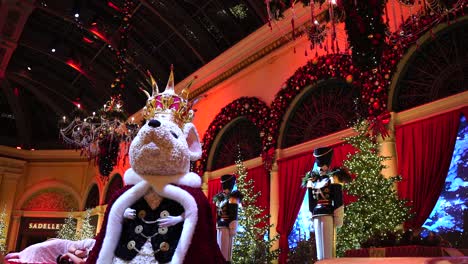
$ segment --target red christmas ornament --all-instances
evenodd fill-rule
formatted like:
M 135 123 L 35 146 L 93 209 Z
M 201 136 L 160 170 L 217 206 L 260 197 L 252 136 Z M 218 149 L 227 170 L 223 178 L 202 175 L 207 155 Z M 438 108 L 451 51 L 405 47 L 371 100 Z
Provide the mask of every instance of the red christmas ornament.
M 346 76 L 346 81 L 349 85 L 350 84 L 353 82 L 353 75 L 350 74 Z
M 373 104 L 374 109 L 376 109 L 377 110 L 380 106 L 379 102 L 376 100 Z

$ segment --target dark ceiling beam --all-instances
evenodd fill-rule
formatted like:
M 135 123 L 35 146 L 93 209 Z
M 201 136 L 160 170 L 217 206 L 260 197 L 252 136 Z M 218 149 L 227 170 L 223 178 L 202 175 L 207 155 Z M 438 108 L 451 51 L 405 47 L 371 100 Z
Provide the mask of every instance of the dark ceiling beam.
M 215 4 L 216 4 L 223 8 L 226 12 L 230 19 L 230 25 L 234 25 L 234 26 L 239 34 L 241 35 L 245 34 L 243 29 L 239 25 L 236 18 L 229 8 L 228 7 L 224 1 L 219 1 L 221 2 L 215 2 Z
M 24 43 L 19 43 L 20 46 L 31 50 L 42 54 L 62 64 L 63 64 L 64 67 L 68 67 L 71 68 L 71 66 L 67 64 L 67 62 L 63 60 L 56 56 L 54 56 L 50 53 L 43 50 L 38 49 L 34 47 Z M 92 78 L 91 78 L 85 74 L 81 74 L 84 76 L 88 79 L 88 82 L 92 84 Z M 80 74 L 82 73 L 80 72 L 75 69 L 72 70 L 76 71 L 79 75 Z M 74 85 L 67 84 L 67 86 L 72 86 Z
M 101 47 L 89 62 L 89 65 L 93 65 L 92 64 L 100 54 L 106 47 L 106 46 L 111 43 L 104 43 L 103 47 L 102 45 Z M 132 16 L 137 12 L 142 5 L 143 4 L 139 3 L 132 12 Z M 72 85 L 74 85 L 74 84 L 81 76 L 82 75 L 80 71 L 80 75 L 79 75 L 72 81 Z M 119 27 L 110 39 L 114 38 L 119 32 L 120 27 Z
M 165 66 L 171 63 L 169 61 L 168 64 L 164 65 L 160 63 L 160 59 L 153 59 L 153 55 L 152 52 L 149 52 L 143 47 L 141 42 L 140 41 L 136 41 L 134 38 L 130 40 L 133 45 L 137 48 L 138 48 L 137 52 L 142 52 L 144 53 L 146 58 L 151 61 L 151 65 L 158 69 L 157 72 L 161 72 L 160 68 L 161 69 L 168 68 Z M 142 32 L 137 30 L 132 31 L 134 32 L 135 36 L 144 40 L 144 36 L 142 36 Z M 146 70 L 147 69 L 143 69 L 143 72 Z M 142 70 L 142 69 L 137 68 L 139 69 L 137 70 Z
M 208 20 L 211 24 L 216 26 L 216 25 L 212 20 L 206 13 L 203 9 L 200 9 L 200 10 L 202 13 Z M 229 40 L 226 36 L 225 34 L 221 34 L 222 36 L 222 38 L 227 46 L 231 46 L 231 42 Z
M 0 81 L 0 85 L 6 97 L 12 111 L 15 117 L 16 127 L 20 144 L 22 148 L 29 148 L 31 145 L 32 136 L 32 132 L 30 118 L 30 112 L 22 106 L 27 104 L 25 104 L 20 101 L 21 100 L 20 96 L 15 95 L 11 86 L 8 80 L 5 78 Z
M 264 24 L 268 22 L 267 15 L 264 14 L 266 14 L 266 5 L 263 10 L 259 7 L 257 3 L 261 1 L 255 0 L 247 0 L 247 1 L 250 5 L 250 6 L 258 16 Z M 260 2 L 264 3 L 263 1 Z M 265 13 L 263 13 L 264 11 Z
M 50 107 L 53 111 L 59 115 L 65 114 L 64 109 L 54 102 L 52 98 L 48 96 L 40 89 L 37 87 L 42 87 L 52 91 L 47 85 L 32 79 L 25 75 L 24 74 L 8 72 L 7 74 L 7 78 L 19 84 L 30 91 L 30 92 L 42 102 Z M 67 101 L 71 101 L 67 99 L 67 98 L 60 94 L 57 94 Z
M 51 9 L 37 5 L 36 4 L 35 8 L 39 9 L 49 15 L 54 17 L 59 18 L 71 25 L 73 25 L 83 30 L 89 34 L 92 36 L 96 35 L 87 28 L 77 23 L 77 21 Z M 101 38 L 99 41 L 103 43 L 96 53 L 90 61 L 88 66 L 91 66 L 92 64 L 102 52 L 109 43 L 104 42 Z M 47 55 L 66 64 L 66 62 L 55 57 L 48 53 L 41 50 L 36 49 L 30 46 L 26 47 L 31 48 L 37 51 Z M 83 75 L 80 71 L 71 83 L 72 87 Z M 133 14 L 140 8 L 141 4 L 139 4 L 133 12 Z M 91 82 L 90 78 L 84 74 L 84 76 Z M 118 34 L 118 28 L 114 34 Z M 69 67 L 68 65 L 67 63 L 67 67 Z
M 211 2 L 213 2 L 213 0 L 212 1 L 208 1 L 203 5 L 198 7 L 198 9 L 193 13 L 187 13 L 183 7 L 176 2 L 178 1 L 168 1 L 172 4 L 173 8 L 173 10 L 177 10 L 177 14 L 180 14 L 184 19 L 186 23 L 186 24 L 194 26 L 194 28 L 198 31 L 193 33 L 197 35 L 197 39 L 198 38 L 202 40 L 206 40 L 200 44 L 204 45 L 210 45 L 206 50 L 213 50 L 217 51 L 218 49 L 219 48 L 215 45 L 211 45 L 212 41 L 205 41 L 212 39 L 212 38 L 209 33 L 205 29 L 200 26 L 200 23 L 194 20 L 194 16 L 201 12 L 210 22 L 212 22 L 209 16 L 206 16 L 203 11 L 204 8 Z M 224 39 L 227 40 L 224 35 L 223 36 Z M 214 23 L 211 24 L 215 25 Z
M 194 12 L 190 14 L 187 14 L 185 11 L 186 17 L 190 17 L 192 20 L 193 21 L 193 17 L 199 13 L 201 12 L 211 23 L 211 19 L 208 17 L 204 11 L 204 8 L 209 4 L 213 2 L 215 0 L 211 0 L 207 1 L 201 6 Z M 158 49 L 170 40 L 172 36 L 176 34 L 178 32 L 174 31 L 169 36 L 165 38 L 165 40 L 158 44 L 156 48 L 154 49 L 156 50 Z M 230 41 L 223 35 L 223 40 L 227 43 L 225 44 L 230 45 Z M 140 16 L 140 20 L 141 19 L 148 24 L 151 25 L 144 17 Z M 192 5 L 196 6 L 195 4 L 191 3 Z M 203 61 L 201 62 L 204 64 L 205 64 Z M 194 22 L 194 23 L 199 24 L 195 22 Z M 213 23 L 212 23 L 213 25 L 215 24 Z M 151 54 L 153 52 L 152 50 Z
M 135 39 L 132 39 L 132 43 L 138 50 L 138 52 L 144 52 L 147 56 L 147 60 L 149 60 L 151 65 L 156 68 L 159 69 L 155 72 L 159 74 L 166 72 L 168 77 L 169 73 L 169 69 L 168 65 L 173 64 L 175 63 L 173 58 L 170 57 L 170 54 L 166 53 L 155 54 L 157 59 L 154 59 L 154 51 L 148 52 L 142 45 L 139 41 L 135 41 Z M 193 65 L 188 65 L 187 61 L 183 59 L 182 63 L 185 65 L 180 65 L 178 62 L 176 67 L 180 69 L 183 67 L 181 66 L 191 69 L 189 68 Z M 143 40 L 146 38 L 142 34 L 142 32 L 138 30 L 134 30 L 134 35 Z M 158 76 L 159 79 L 162 76 Z M 144 21 L 145 22 L 149 23 L 150 22 Z M 165 64 L 160 62 L 165 62 Z
M 14 1 L 0 1 L 0 71 L 0 79 L 3 77 L 18 43 L 27 21 L 33 9 L 24 1 L 16 0 Z
M 70 104 L 70 108 L 74 104 L 73 100 L 77 97 L 81 97 L 83 103 L 88 102 L 85 104 L 89 107 L 94 108 L 101 106 L 101 102 L 94 102 L 97 97 L 101 97 L 106 98 L 110 96 L 110 92 L 106 92 L 109 90 L 99 89 L 94 89 L 96 84 L 99 88 L 99 85 L 94 83 L 89 83 L 90 89 L 94 93 L 88 97 L 88 100 L 83 100 L 85 96 L 80 96 L 77 91 L 76 87 L 71 86 L 68 82 L 64 80 L 62 75 L 57 74 L 56 70 L 57 66 L 55 63 L 44 63 L 48 60 L 37 60 L 38 66 L 33 68 L 34 76 L 35 77 L 31 77 L 27 74 L 21 73 L 21 69 L 19 72 L 9 71 L 6 73 L 7 75 L 11 73 L 19 75 L 23 75 L 30 79 L 38 82 L 44 84 L 44 88 L 50 92 L 58 96 Z M 15 61 L 18 65 L 27 64 L 22 57 L 21 60 L 17 57 Z
M 203 57 L 201 55 L 190 43 L 181 32 L 180 33 L 174 25 L 173 25 L 166 19 L 146 0 L 141 0 L 141 3 L 166 24 L 179 38 L 183 41 L 186 46 L 190 48 L 195 55 L 203 64 L 207 63 Z

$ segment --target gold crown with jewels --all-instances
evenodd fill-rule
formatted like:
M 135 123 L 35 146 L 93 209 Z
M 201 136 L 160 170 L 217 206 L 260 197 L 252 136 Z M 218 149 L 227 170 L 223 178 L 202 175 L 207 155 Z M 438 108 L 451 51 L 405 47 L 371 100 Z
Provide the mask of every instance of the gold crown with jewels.
M 190 86 L 193 82 L 193 80 L 181 91 L 180 95 L 176 94 L 174 90 L 174 80 L 173 68 L 172 64 L 168 82 L 164 91 L 160 94 L 157 84 L 155 80 L 149 71 L 147 72 L 152 89 L 152 96 L 146 90 L 142 89 L 142 90 L 148 97 L 146 105 L 143 109 L 143 116 L 146 120 L 155 119 L 161 119 L 170 120 L 177 124 L 181 129 L 186 123 L 190 123 L 193 119 L 194 113 L 192 109 L 191 110 L 192 105 L 188 100 Z

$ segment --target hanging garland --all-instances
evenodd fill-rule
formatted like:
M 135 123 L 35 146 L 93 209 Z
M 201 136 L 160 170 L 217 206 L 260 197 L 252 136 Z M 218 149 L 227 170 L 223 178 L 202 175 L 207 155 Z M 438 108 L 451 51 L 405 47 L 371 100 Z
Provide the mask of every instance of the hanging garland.
M 108 120 L 118 119 L 123 123 L 128 130 L 126 134 L 121 135 L 117 133 L 103 133 L 98 143 L 99 152 L 96 158 L 96 162 L 103 181 L 107 183 L 109 175 L 120 158 L 125 162 L 125 157 L 119 157 L 120 151 L 120 142 L 127 144 L 135 137 L 138 130 L 138 124 L 126 122 L 127 116 L 123 110 L 124 106 L 120 89 L 121 90 L 125 88 L 125 83 L 127 75 L 129 71 L 127 62 L 128 58 L 128 36 L 131 26 L 132 13 L 135 11 L 136 3 L 131 0 L 125 0 L 122 8 L 118 11 L 122 12 L 122 21 L 118 31 L 118 37 L 115 47 L 109 44 L 108 48 L 115 53 L 118 64 L 118 68 L 115 73 L 115 77 L 111 85 L 112 91 L 111 99 L 105 104 L 103 109 L 99 111 L 97 118 L 103 117 Z
M 260 132 L 260 136 L 262 140 L 265 134 L 263 130 L 267 121 L 269 109 L 265 103 L 257 98 L 253 97 L 241 97 L 223 108 L 221 110 L 209 126 L 202 140 L 202 157 L 196 162 L 194 170 L 200 177 L 204 173 L 207 163 L 208 155 L 214 141 L 220 130 L 237 117 L 243 116 L 245 117 L 259 128 Z
M 346 15 L 345 22 L 345 28 L 348 38 L 349 45 L 352 50 L 353 61 L 355 65 L 364 69 L 375 68 L 379 66 L 380 61 L 385 44 L 385 33 L 387 27 L 383 20 L 383 13 L 386 2 L 386 0 L 372 0 L 366 1 L 345 0 L 340 1 L 343 6 Z
M 130 30 L 131 26 L 131 22 L 132 14 L 135 8 L 136 3 L 131 0 L 125 0 L 122 10 L 122 23 L 119 29 L 119 37 L 115 51 L 119 67 L 119 69 L 115 72 L 116 76 L 112 84 L 111 83 L 111 88 L 118 88 L 122 89 L 125 88 L 125 80 L 129 70 L 128 68 L 129 66 L 127 62 L 128 56 L 128 34 Z

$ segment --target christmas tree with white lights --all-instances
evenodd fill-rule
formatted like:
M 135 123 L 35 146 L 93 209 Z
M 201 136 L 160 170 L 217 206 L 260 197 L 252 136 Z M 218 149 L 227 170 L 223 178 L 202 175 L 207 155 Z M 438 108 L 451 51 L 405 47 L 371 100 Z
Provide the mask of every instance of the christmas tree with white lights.
M 6 206 L 3 206 L 2 212 L 0 214 L 0 254 L 2 254 L 6 252 L 6 235 L 7 231 L 6 220 Z
M 399 226 L 410 217 L 409 210 L 405 200 L 400 200 L 394 187 L 395 182 L 401 180 L 400 176 L 385 178 L 381 173 L 384 168 L 383 161 L 390 159 L 390 157 L 384 157 L 379 155 L 379 145 L 377 142 L 377 135 L 371 136 L 368 130 L 370 125 L 365 121 L 360 121 L 353 127 L 357 134 L 344 140 L 358 150 L 356 153 L 348 155 L 348 159 L 344 162 L 344 166 L 348 168 L 351 174 L 357 176 L 353 181 L 345 185 L 345 190 L 351 195 L 355 196 L 358 200 L 352 203 L 346 207 L 345 212 L 344 225 L 338 229 L 337 240 L 337 250 L 339 255 L 343 255 L 346 250 L 360 248 L 361 244 L 372 237 L 378 237 L 383 240 L 387 234 L 394 234 Z
M 236 163 L 237 186 L 238 190 L 243 196 L 241 204 L 239 208 L 238 219 L 239 230 L 235 238 L 233 249 L 233 263 L 240 264 L 255 263 L 270 263 L 278 258 L 279 250 L 271 250 L 274 243 L 278 240 L 278 236 L 271 238 L 268 236 L 270 227 L 269 223 L 270 215 L 263 215 L 264 210 L 254 204 L 261 193 L 254 191 L 254 183 L 253 179 L 247 180 L 247 172 L 243 163 L 239 158 Z
M 76 240 L 76 221 L 73 217 L 72 213 L 70 212 L 64 222 L 64 223 L 57 233 L 57 238 L 71 240 Z
M 90 238 L 94 238 L 95 234 L 95 227 L 90 223 L 91 219 L 91 213 L 92 209 L 87 209 L 85 213 L 85 217 L 84 217 L 82 225 L 80 230 L 77 234 L 77 240 L 81 240 Z

